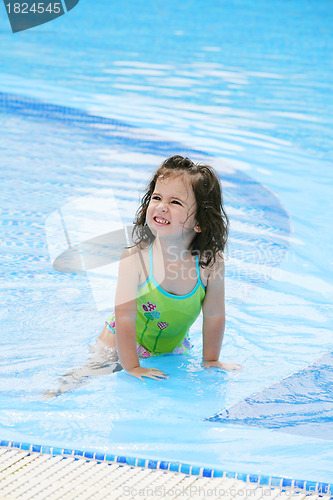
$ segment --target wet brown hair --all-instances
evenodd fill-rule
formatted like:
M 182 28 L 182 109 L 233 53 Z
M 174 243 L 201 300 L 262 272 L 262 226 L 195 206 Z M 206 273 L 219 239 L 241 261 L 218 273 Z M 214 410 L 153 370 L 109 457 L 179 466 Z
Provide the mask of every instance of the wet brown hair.
M 204 164 L 195 163 L 188 158 L 176 155 L 165 160 L 155 173 L 148 186 L 146 192 L 141 201 L 141 204 L 136 213 L 136 219 L 134 223 L 133 234 L 133 240 L 136 246 L 144 242 L 152 243 L 155 238 L 146 223 L 146 217 L 147 209 L 156 185 L 157 179 L 163 176 L 164 179 L 172 175 L 179 176 L 185 176 L 190 180 L 196 201 L 197 208 L 196 215 L 196 220 L 200 227 L 201 232 L 196 234 L 191 243 L 188 249 L 193 255 L 199 255 L 199 263 L 203 268 L 215 263 L 217 254 L 224 251 L 226 246 L 228 236 L 229 222 L 228 218 L 223 207 L 222 191 L 220 181 L 216 173 L 212 167 Z

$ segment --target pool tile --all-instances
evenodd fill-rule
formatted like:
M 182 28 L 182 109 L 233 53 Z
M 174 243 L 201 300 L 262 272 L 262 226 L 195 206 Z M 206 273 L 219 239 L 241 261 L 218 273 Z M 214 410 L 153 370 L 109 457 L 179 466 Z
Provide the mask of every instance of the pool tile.
M 213 471 L 212 469 L 204 468 L 203 471 L 203 477 L 212 477 Z
M 181 472 L 185 474 L 190 474 L 190 472 L 191 466 L 187 464 L 182 464 L 180 469 L 180 473 Z
M 148 468 L 152 469 L 156 469 L 157 467 L 157 461 L 153 460 L 149 460 L 148 463 Z
M 162 470 L 168 470 L 169 464 L 169 462 L 163 461 L 161 461 L 159 467 Z

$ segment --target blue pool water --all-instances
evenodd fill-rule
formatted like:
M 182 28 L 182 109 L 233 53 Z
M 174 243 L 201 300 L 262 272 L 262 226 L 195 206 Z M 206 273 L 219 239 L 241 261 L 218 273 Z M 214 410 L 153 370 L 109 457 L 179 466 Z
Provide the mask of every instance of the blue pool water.
M 332 96 L 332 30 L 330 1 L 278 1 L 273 6 L 263 1 L 210 2 L 139 2 L 132 0 L 123 5 L 100 0 L 97 8 L 82 0 L 74 10 L 49 24 L 12 35 L 4 8 L 0 12 L 0 35 L 1 199 L 1 292 L 0 439 L 12 440 L 180 462 L 238 472 L 332 482 L 332 295 Z M 42 393 L 56 387 L 58 376 L 84 363 L 111 307 L 115 280 L 110 268 L 101 266 L 76 274 L 54 270 L 53 263 L 71 244 L 79 246 L 88 239 L 131 224 L 141 193 L 152 171 L 166 157 L 177 152 L 213 164 L 222 178 L 226 207 L 232 223 L 226 270 L 227 324 L 222 357 L 245 365 L 240 373 L 226 373 L 201 369 L 200 318 L 191 331 L 194 349 L 188 357 L 167 356 L 143 362 L 166 371 L 170 376 L 166 382 L 136 380 L 122 372 L 92 378 L 88 383 L 55 399 L 44 400 Z

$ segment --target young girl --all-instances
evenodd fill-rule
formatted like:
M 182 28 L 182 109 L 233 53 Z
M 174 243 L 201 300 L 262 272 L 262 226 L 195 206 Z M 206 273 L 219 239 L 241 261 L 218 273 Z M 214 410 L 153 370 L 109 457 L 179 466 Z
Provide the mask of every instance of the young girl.
M 157 379 L 168 378 L 163 372 L 157 369 L 140 367 L 139 359 L 169 353 L 176 354 L 187 353 L 191 347 L 189 329 L 203 309 L 203 364 L 205 368 L 215 367 L 227 370 L 239 369 L 240 365 L 219 361 L 225 325 L 224 282 L 224 262 L 222 254 L 226 244 L 228 232 L 228 219 L 223 208 L 220 183 L 213 169 L 206 165 L 195 164 L 189 159 L 177 155 L 166 160 L 154 175 L 138 209 L 133 234 L 135 245 L 124 250 L 120 261 L 115 310 L 107 322 L 99 338 L 100 344 L 108 349 L 116 347 L 122 367 L 130 374 L 142 380 L 146 377 Z

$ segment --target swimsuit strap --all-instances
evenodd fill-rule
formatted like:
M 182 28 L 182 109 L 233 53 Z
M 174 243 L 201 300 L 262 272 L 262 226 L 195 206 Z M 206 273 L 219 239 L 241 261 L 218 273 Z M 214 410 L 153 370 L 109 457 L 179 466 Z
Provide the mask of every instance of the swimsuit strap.
M 198 255 L 195 255 L 196 264 L 197 276 L 198 283 L 201 283 L 202 285 L 203 286 L 200 275 L 199 259 Z
M 152 242 L 149 246 L 149 279 L 151 280 L 153 277 L 153 263 L 152 246 Z
M 146 277 L 150 278 L 150 274 L 148 274 L 144 260 L 142 256 L 142 253 L 140 249 L 139 250 L 139 257 L 143 268 L 145 273 L 145 281 L 147 281 L 147 278 Z

